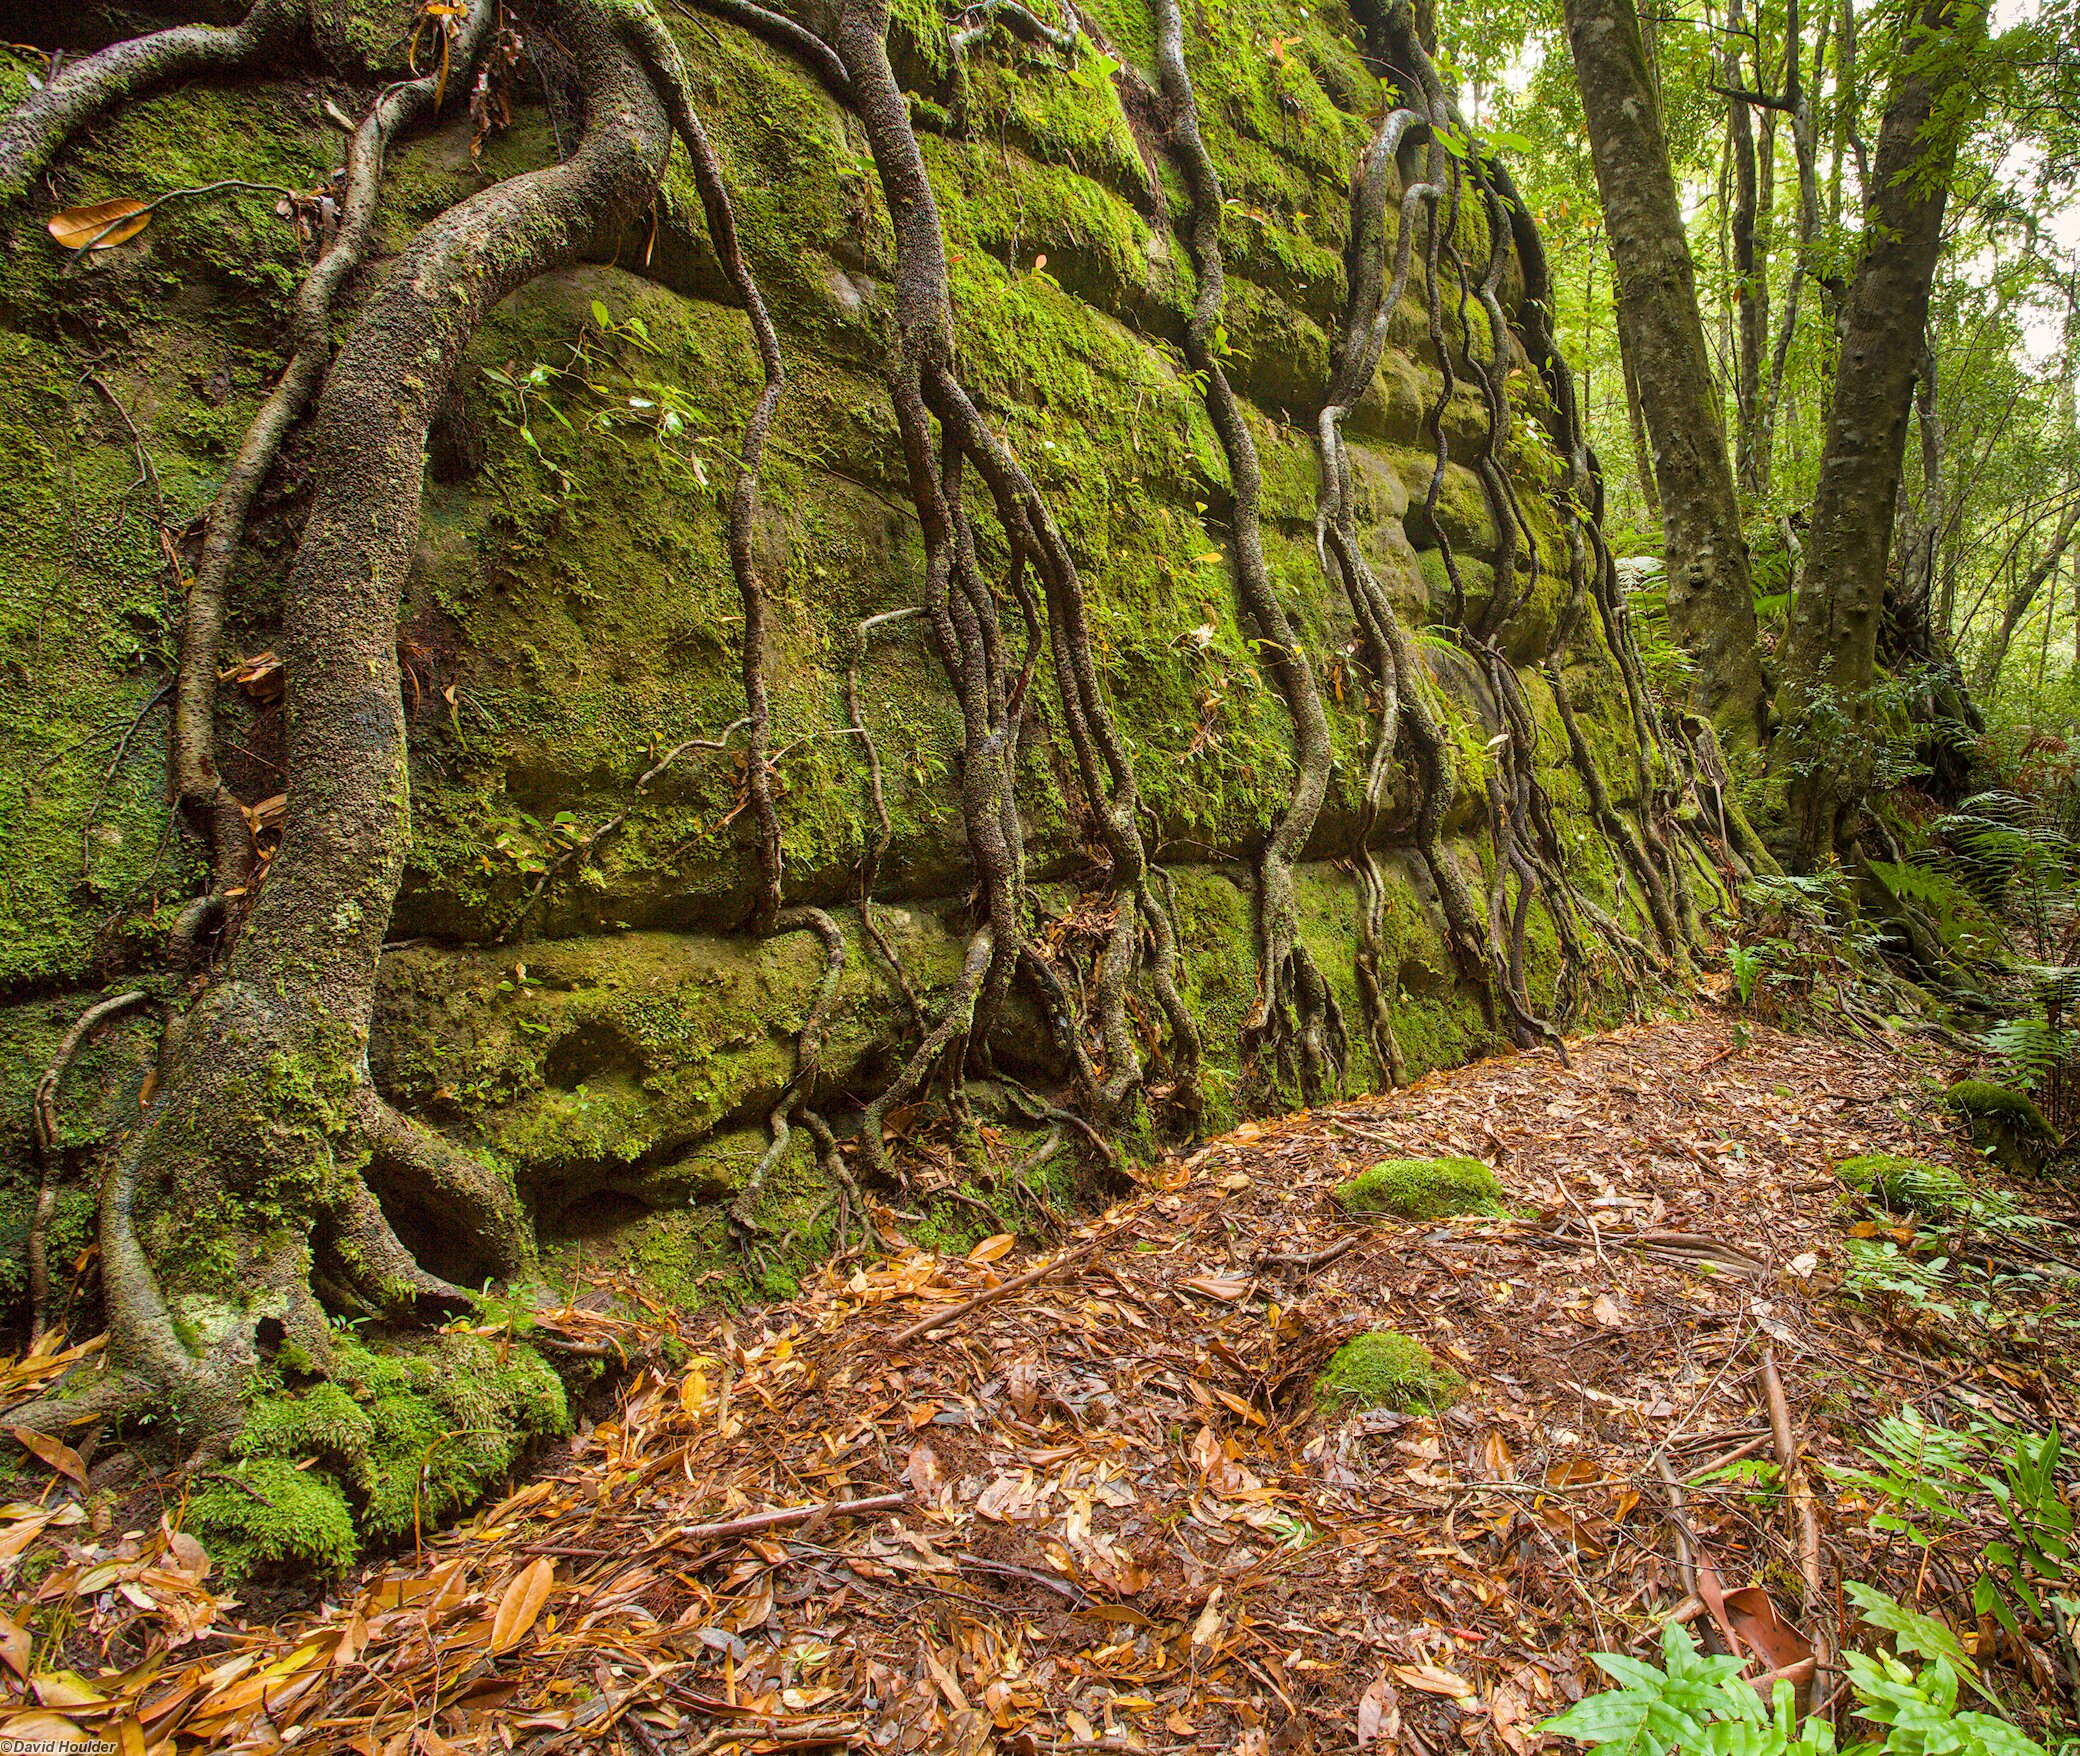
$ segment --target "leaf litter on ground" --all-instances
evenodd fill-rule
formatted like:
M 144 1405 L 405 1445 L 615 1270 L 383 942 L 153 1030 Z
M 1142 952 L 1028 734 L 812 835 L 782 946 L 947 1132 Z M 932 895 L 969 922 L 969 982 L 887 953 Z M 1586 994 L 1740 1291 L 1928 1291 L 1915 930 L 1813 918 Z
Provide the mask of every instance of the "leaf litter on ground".
M 152 1532 L 99 1531 L 61 1459 L 41 1500 L 0 1509 L 0 1697 L 22 1703 L 0 1735 L 106 1738 L 124 1752 L 704 1752 L 853 1747 L 891 1751 L 1470 1749 L 1527 1756 L 1542 1720 L 1599 1686 L 1591 1651 L 1658 1651 L 1659 1628 L 1692 1579 L 1775 1640 L 1844 1642 L 1835 1600 L 1806 1603 L 1796 1519 L 1736 1463 L 1772 1457 L 1764 1359 L 1780 1371 L 1798 1440 L 1813 1461 L 1854 1463 L 1856 1438 L 1887 1410 L 1964 1404 L 2027 1426 L 2072 1416 L 2067 1390 L 2021 1348 L 1962 1377 L 1953 1358 L 1836 1296 L 1854 1220 L 1832 1166 L 1861 1152 L 1978 1164 L 1915 1082 L 1943 1071 L 1926 1050 L 1795 1037 L 1712 1014 L 1613 1030 L 1569 1045 L 1431 1076 L 1404 1090 L 1255 1124 L 1149 1168 L 1130 1197 L 1029 1256 L 1002 1234 L 959 1256 L 917 1250 L 879 1209 L 880 1257 L 833 1261 L 795 1300 L 734 1317 L 665 1311 L 627 1287 L 537 1317 L 566 1346 L 642 1359 L 609 1418 L 581 1429 L 526 1485 L 277 1625 L 245 1612 L 171 1514 Z M 1509 1215 L 1418 1221 L 1344 1214 L 1333 1188 L 1381 1158 L 1442 1155 L 1482 1159 L 1507 1191 Z M 1460 1384 L 1448 1406 L 1367 1409 L 1316 1399 L 1315 1378 L 1342 1344 L 1377 1328 L 1416 1338 Z M 1920 1585 L 1853 1492 L 1815 1482 L 1828 1578 Z M 87 1351 L 50 1347 L 0 1370 L 0 1400 L 21 1401 Z M 63 1630 L 30 1650 L 27 1626 L 57 1604 Z M 42 1550 L 60 1561 L 28 1590 L 24 1557 Z

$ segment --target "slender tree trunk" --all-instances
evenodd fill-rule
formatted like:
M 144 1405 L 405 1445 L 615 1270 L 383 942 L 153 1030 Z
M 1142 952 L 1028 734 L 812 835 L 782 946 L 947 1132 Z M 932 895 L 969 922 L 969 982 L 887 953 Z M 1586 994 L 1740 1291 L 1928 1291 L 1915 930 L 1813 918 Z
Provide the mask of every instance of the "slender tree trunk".
M 1845 146 L 1855 165 L 1858 212 L 1867 210 L 1872 194 L 1868 149 L 1861 131 L 1861 91 L 1858 58 L 1857 23 L 1854 0 L 1841 0 L 1839 19 L 1841 50 L 1837 73 L 1838 100 L 1837 131 L 1838 152 Z M 1840 219 L 1839 206 L 1834 217 Z
M 1946 519 L 1944 476 L 1944 436 L 1939 412 L 1938 365 L 1933 345 L 1926 345 L 1915 394 L 1916 423 L 1920 440 L 1921 493 L 1918 504 L 1902 523 L 1902 536 L 1908 547 L 1902 558 L 1900 598 L 1926 623 L 1931 623 L 1937 547 Z
M 1737 474 L 1742 488 L 1755 493 L 1762 357 L 1767 335 L 1767 275 L 1758 253 L 1759 187 L 1757 143 L 1750 105 L 1742 96 L 1728 97 L 1728 147 L 1734 176 L 1730 226 L 1736 327 L 1735 406 Z M 1740 0 L 1729 0 L 1728 37 L 1722 63 L 1723 81 L 1729 91 L 1738 90 L 1747 81 L 1738 46 L 1745 24 Z
M 1795 264 L 1787 284 L 1772 357 L 1758 440 L 1758 494 L 1767 495 L 1773 470 L 1776 435 L 1781 414 L 1790 352 L 1796 335 L 1804 280 L 1813 272 L 1813 254 L 1819 220 L 1816 138 L 1809 92 L 1802 76 L 1800 53 L 1802 45 L 1799 0 L 1788 0 L 1786 20 L 1787 39 L 1784 100 L 1789 107 L 1791 132 L 1798 179 L 1798 214 Z M 1820 14 L 1819 48 L 1816 54 L 1816 84 L 1828 37 L 1828 13 Z
M 1698 665 L 1693 694 L 1727 746 L 1752 746 L 1759 738 L 1767 705 L 1749 567 L 1696 295 L 1694 270 L 1676 186 L 1645 63 L 1633 0 L 1567 0 L 1567 26 L 1589 126 L 1598 185 L 1614 256 L 1620 342 L 1635 375 L 1662 502 L 1671 630 Z
M 1976 686 L 1983 694 L 1994 686 L 2009 651 L 2015 631 L 2023 623 L 2044 587 L 2056 574 L 2080 524 L 2080 482 L 2069 484 L 2068 501 L 2046 551 L 2016 579 L 2003 603 L 2000 616 L 1978 665 Z
M 1972 47 L 1983 38 L 1985 12 L 1976 0 L 1927 0 L 1908 38 L 1881 130 L 1864 249 L 1844 307 L 1842 345 L 1806 553 L 1785 650 L 1785 733 L 1772 756 L 1786 775 L 1795 855 L 1806 866 L 1835 852 L 1868 780 L 1870 700 L 1907 421 L 1923 346 L 1932 279 L 1940 256 L 1942 222 L 1956 150 L 1955 125 L 1930 128 L 1945 100 L 1968 73 Z
M 1648 433 L 1642 408 L 1637 379 L 1630 355 L 1621 343 L 1619 348 L 1627 411 L 1644 506 L 1649 520 L 1659 524 L 1663 516 L 1661 499 L 1655 477 Z

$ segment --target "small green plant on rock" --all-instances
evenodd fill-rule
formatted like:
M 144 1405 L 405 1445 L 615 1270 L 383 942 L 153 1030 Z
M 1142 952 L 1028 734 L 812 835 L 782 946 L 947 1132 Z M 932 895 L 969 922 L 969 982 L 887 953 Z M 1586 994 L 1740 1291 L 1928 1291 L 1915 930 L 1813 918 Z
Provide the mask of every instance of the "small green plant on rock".
M 1467 1157 L 1384 1160 L 1337 1186 L 1334 1198 L 1352 1215 L 1388 1214 L 1405 1218 L 1425 1220 L 1468 1214 L 1499 1215 L 1505 1212 L 1503 1188 L 1487 1165 Z
M 1316 1383 L 1316 1401 L 1327 1408 L 1345 1404 L 1360 1409 L 1439 1411 L 1452 1404 L 1464 1381 L 1438 1363 L 1420 1341 L 1394 1331 L 1369 1331 L 1355 1337 L 1338 1348 Z

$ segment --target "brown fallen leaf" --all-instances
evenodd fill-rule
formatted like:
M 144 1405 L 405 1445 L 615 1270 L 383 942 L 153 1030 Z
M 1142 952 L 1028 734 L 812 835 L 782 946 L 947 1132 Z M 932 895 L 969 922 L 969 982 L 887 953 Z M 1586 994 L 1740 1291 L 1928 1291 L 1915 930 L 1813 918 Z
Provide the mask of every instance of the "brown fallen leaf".
M 1395 1665 L 1390 1667 L 1392 1676 L 1409 1687 L 1425 1692 L 1460 1700 L 1468 1699 L 1475 1694 L 1474 1685 L 1466 1679 L 1444 1668 L 1427 1664 Z
M 151 216 L 144 203 L 129 197 L 119 197 L 94 204 L 60 210 L 47 223 L 50 234 L 62 248 L 76 251 L 83 248 L 98 250 L 114 247 L 136 236 L 149 225 Z
M 88 1485 L 84 1464 L 77 1452 L 56 1438 L 18 1426 L 10 1429 L 16 1440 L 56 1471 L 74 1481 L 84 1490 Z
M 1249 1277 L 1225 1277 L 1206 1275 L 1187 1278 L 1179 1283 L 1184 1289 L 1226 1302 L 1233 1302 L 1241 1299 L 1248 1293 L 1254 1283 Z
M 0 1737 L 22 1748 L 37 1747 L 63 1749 L 85 1744 L 86 1735 L 75 1722 L 50 1713 L 30 1711 L 0 1721 Z
M 936 1455 L 928 1444 L 920 1442 L 912 1447 L 907 1460 L 904 1477 L 921 1496 L 934 1496 L 940 1484 L 941 1478 Z
M 19 1676 L 26 1680 L 33 1642 L 28 1632 L 4 1613 L 0 1611 L 0 1659 Z
M 536 1559 L 512 1579 L 502 1598 L 492 1624 L 490 1650 L 495 1655 L 512 1647 L 531 1629 L 547 1600 L 553 1585 L 553 1564 L 548 1556 Z
M 1377 1743 L 1398 1744 L 1400 1729 L 1398 1695 L 1390 1679 L 1382 1673 L 1370 1683 L 1359 1698 L 1356 1713 L 1356 1741 L 1361 1748 Z
M 976 1245 L 968 1254 L 966 1259 L 971 1263 L 981 1265 L 999 1260 L 1016 1245 L 1016 1233 L 1004 1233 L 991 1236 Z

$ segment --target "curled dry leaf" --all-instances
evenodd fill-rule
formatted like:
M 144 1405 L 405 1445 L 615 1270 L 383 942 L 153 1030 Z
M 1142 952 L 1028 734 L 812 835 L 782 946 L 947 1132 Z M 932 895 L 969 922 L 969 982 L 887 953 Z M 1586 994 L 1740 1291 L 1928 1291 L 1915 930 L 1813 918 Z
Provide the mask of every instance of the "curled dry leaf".
M 1356 1715 L 1356 1741 L 1361 1748 L 1377 1744 L 1393 1745 L 1398 1742 L 1400 1730 L 1398 1695 L 1392 1682 L 1384 1673 L 1368 1685 L 1358 1700 Z
M 48 221 L 48 231 L 61 247 L 70 250 L 111 248 L 138 235 L 150 222 L 151 215 L 145 204 L 131 197 L 119 197 L 94 204 L 61 210 Z
M 919 1494 L 929 1497 L 935 1495 L 941 1481 L 937 1458 L 929 1445 L 921 1442 L 911 1448 L 906 1465 L 904 1477 Z

